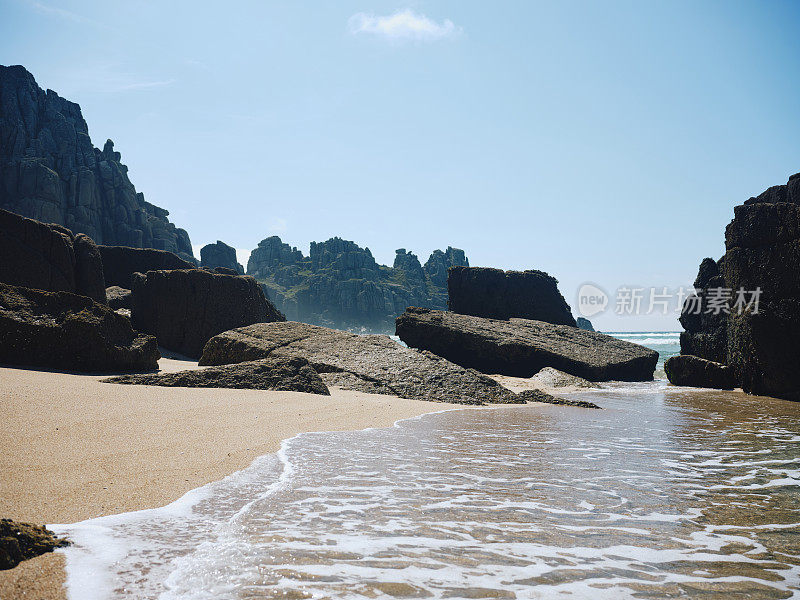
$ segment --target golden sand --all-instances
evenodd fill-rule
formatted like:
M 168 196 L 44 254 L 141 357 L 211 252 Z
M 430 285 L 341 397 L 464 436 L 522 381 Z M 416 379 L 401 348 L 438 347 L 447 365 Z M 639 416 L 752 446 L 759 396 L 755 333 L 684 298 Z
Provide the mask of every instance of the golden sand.
M 346 430 L 389 426 L 397 420 L 441 409 L 440 404 L 334 389 L 330 397 L 295 392 L 157 387 L 100 383 L 102 377 L 0 367 L 0 438 L 4 452 L 0 453 L 0 516 L 40 524 L 70 523 L 99 516 L 161 506 L 174 501 L 188 491 L 245 467 L 256 457 L 279 450 L 281 441 L 304 431 Z M 9 600 L 20 598 L 50 599 L 64 598 L 64 559 L 58 552 L 27 561 L 12 570 L 0 571 L 0 599 Z M 196 363 L 163 358 L 159 363 L 164 372 L 196 367 Z

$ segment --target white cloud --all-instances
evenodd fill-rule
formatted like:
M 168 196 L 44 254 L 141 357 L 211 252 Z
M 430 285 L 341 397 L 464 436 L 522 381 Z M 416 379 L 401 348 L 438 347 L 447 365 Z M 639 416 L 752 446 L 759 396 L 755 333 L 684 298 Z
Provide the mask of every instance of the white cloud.
M 90 20 L 83 16 L 61 8 L 56 7 L 33 1 L 28 4 L 37 12 L 43 15 L 52 16 L 77 22 L 89 22 Z
M 121 83 L 112 91 L 120 91 L 145 89 L 168 86 L 174 83 L 175 79 L 168 79 L 170 80 L 150 81 L 132 81 L 128 83 Z
M 435 41 L 456 36 L 461 32 L 461 28 L 456 26 L 452 21 L 446 19 L 439 23 L 410 9 L 405 9 L 386 16 L 378 16 L 361 13 L 354 14 L 348 21 L 349 31 L 353 34 L 367 34 L 397 41 L 413 40 L 420 41 Z
M 176 80 L 155 76 L 143 75 L 129 71 L 119 64 L 99 61 L 80 65 L 60 71 L 56 79 L 51 81 L 51 85 L 66 97 L 82 94 L 107 94 L 147 92 L 161 89 L 175 84 Z
M 80 14 L 64 9 L 33 0 L 27 0 L 27 4 L 40 15 L 51 17 L 73 22 L 101 28 L 106 28 L 105 26 L 95 21 Z

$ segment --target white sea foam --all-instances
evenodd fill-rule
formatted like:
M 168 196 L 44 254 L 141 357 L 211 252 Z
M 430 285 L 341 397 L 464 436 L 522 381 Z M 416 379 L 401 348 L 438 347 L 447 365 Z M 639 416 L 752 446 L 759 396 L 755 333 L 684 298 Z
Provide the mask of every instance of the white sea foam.
M 165 508 L 97 519 L 58 529 L 77 541 L 66 553 L 70 598 L 161 598 L 165 600 L 258 597 L 352 598 L 405 594 L 439 598 L 510 592 L 518 597 L 625 598 L 667 593 L 676 596 L 699 586 L 725 598 L 743 594 L 750 598 L 800 595 L 800 511 L 795 500 L 800 486 L 799 412 L 751 404 L 749 413 L 740 411 L 741 395 L 715 396 L 665 393 L 664 385 L 652 383 L 619 385 L 580 394 L 604 402 L 604 411 L 542 410 L 537 407 L 452 410 L 396 423 L 394 428 L 299 435 L 283 443 L 280 453 L 256 460 L 248 469 L 195 491 Z

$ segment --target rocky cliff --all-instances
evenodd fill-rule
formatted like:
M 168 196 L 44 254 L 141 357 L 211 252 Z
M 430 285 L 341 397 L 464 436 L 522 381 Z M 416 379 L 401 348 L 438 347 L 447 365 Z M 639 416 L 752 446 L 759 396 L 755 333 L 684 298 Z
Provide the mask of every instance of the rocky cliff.
M 188 234 L 168 220 L 168 211 L 146 202 L 128 178 L 127 169 L 110 139 L 101 150 L 93 146 L 79 105 L 62 98 L 52 90 L 43 91 L 23 66 L 0 66 L 0 207 L 27 217 L 64 226 L 76 233 L 84 233 L 100 244 L 162 249 L 175 253 L 195 263 Z
M 726 253 L 718 262 L 706 257 L 701 264 L 695 286 L 699 292 L 686 300 L 681 318 L 685 331 L 681 336 L 681 352 L 726 365 L 732 369 L 735 382 L 748 392 L 800 401 L 800 354 L 797 350 L 797 341 L 800 336 L 800 251 L 800 174 L 796 174 L 784 185 L 774 186 L 734 209 L 734 217 L 725 232 Z
M 444 309 L 447 301 L 446 278 L 448 268 L 468 263 L 463 251 L 449 247 L 446 251 L 436 250 L 423 267 L 416 255 L 403 249 L 397 250 L 393 267 L 379 265 L 368 248 L 362 248 L 353 242 L 336 237 L 320 243 L 312 242 L 309 256 L 283 242 L 278 236 L 263 239 L 250 255 L 246 272 L 261 282 L 270 298 L 287 319 L 336 328 L 393 333 L 395 318 L 410 305 Z

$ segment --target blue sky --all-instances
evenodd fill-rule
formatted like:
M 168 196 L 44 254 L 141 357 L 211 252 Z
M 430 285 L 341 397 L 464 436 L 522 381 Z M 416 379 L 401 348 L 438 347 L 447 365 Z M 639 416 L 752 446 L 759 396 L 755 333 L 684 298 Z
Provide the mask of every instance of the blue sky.
M 338 235 L 369 247 L 380 262 L 392 264 L 395 248 L 406 247 L 425 260 L 433 248 L 464 247 L 473 265 L 541 269 L 559 278 L 564 295 L 573 306 L 578 287 L 589 280 L 612 292 L 622 285 L 671 288 L 692 283 L 701 258 L 724 252 L 724 227 L 733 216 L 733 206 L 800 171 L 800 35 L 800 4 L 793 2 L 351 2 L 231 2 L 205 9 L 199 2 L 75 2 L 0 0 L 0 63 L 25 65 L 41 84 L 80 104 L 96 146 L 112 137 L 138 190 L 151 202 L 165 207 L 198 245 L 219 239 L 245 250 L 272 234 L 308 252 L 308 243 Z M 594 320 L 606 330 L 679 329 L 673 315 L 618 318 L 610 312 Z

